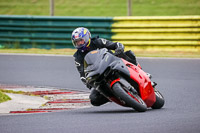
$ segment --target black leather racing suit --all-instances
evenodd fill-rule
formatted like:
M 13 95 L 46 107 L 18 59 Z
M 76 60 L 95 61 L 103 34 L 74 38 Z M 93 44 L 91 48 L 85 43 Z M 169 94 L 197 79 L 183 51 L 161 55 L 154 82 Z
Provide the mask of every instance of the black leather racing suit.
M 108 40 L 97 37 L 91 39 L 91 42 L 87 51 L 82 51 L 78 49 L 75 53 L 74 56 L 75 60 L 75 64 L 77 68 L 79 73 L 80 73 L 80 77 L 83 83 L 88 87 L 86 83 L 84 69 L 84 58 L 88 52 L 92 51 L 93 50 L 104 48 L 106 48 L 110 50 L 116 50 L 114 51 L 120 50 L 124 51 L 124 47 L 123 44 L 117 42 L 113 42 Z M 109 100 L 102 95 L 97 91 L 94 89 L 91 90 L 90 98 L 91 104 L 95 106 L 99 106 L 109 101 Z

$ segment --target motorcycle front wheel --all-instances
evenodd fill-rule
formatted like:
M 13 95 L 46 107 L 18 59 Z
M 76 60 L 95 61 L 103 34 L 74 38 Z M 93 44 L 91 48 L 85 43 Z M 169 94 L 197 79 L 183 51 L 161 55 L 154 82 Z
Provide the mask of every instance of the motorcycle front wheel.
M 118 83 L 115 83 L 112 87 L 113 92 L 116 97 L 121 101 L 125 103 L 125 105 L 129 106 L 127 107 L 132 107 L 134 109 L 139 112 L 145 112 L 147 109 L 147 107 L 143 100 L 136 94 L 131 94 L 123 89 L 122 85 L 121 84 L 117 82 Z
M 163 107 L 165 102 L 163 95 L 155 88 L 154 89 L 156 97 L 156 101 L 151 108 L 154 109 L 159 109 Z

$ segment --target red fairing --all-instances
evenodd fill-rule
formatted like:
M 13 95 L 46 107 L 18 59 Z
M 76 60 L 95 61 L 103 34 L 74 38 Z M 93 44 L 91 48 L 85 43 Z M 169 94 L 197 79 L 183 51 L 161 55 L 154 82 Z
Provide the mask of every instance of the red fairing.
M 156 98 L 153 87 L 152 88 L 151 82 L 149 78 L 146 74 L 141 68 L 141 66 L 139 67 L 134 65 L 127 61 L 123 59 L 122 59 L 123 61 L 126 65 L 130 73 L 130 78 L 134 80 L 139 86 L 139 90 L 141 98 L 142 98 L 147 105 L 147 107 L 150 107 L 155 103 L 156 99 Z
M 137 66 L 141 69 L 143 68 L 141 66 L 138 62 Z

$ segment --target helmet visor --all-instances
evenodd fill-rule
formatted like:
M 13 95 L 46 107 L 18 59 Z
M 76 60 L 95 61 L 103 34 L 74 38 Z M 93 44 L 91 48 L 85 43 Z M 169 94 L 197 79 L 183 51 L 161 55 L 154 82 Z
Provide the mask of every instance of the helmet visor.
M 77 48 L 80 48 L 84 46 L 85 44 L 85 42 L 83 38 L 80 38 L 76 39 L 72 41 L 74 46 Z

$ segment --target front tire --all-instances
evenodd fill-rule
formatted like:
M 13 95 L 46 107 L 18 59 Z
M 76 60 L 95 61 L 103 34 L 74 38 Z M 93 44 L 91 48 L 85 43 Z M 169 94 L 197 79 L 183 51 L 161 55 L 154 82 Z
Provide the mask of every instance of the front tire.
M 156 99 L 156 101 L 151 108 L 154 109 L 159 109 L 163 107 L 165 102 L 163 95 L 156 89 L 153 91 L 155 91 Z
M 115 83 L 112 87 L 113 92 L 116 97 L 121 101 L 125 103 L 125 105 L 129 106 L 127 107 L 132 107 L 134 109 L 139 112 L 145 112 L 147 109 L 147 107 L 143 100 L 136 94 L 131 95 L 126 92 L 123 88 L 120 83 L 116 82 L 118 83 Z

